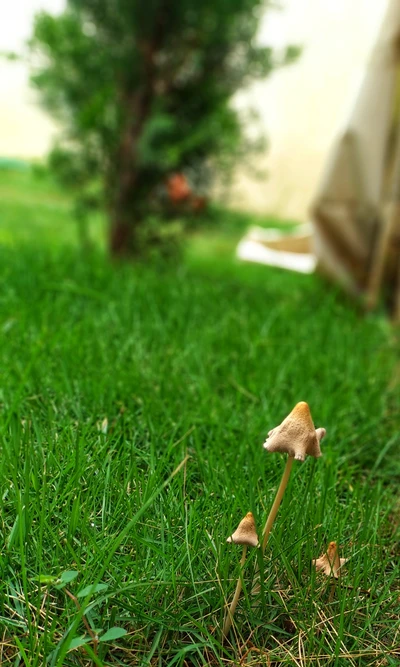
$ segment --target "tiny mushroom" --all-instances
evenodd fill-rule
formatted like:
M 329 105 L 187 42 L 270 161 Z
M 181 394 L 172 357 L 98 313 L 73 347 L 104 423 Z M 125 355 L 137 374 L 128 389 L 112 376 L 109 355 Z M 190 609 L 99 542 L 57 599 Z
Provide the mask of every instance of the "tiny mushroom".
M 257 547 L 259 543 L 254 517 L 252 513 L 249 511 L 239 524 L 236 530 L 231 536 L 227 538 L 227 542 L 237 544 L 243 545 L 243 549 L 240 564 L 240 571 L 234 595 L 230 606 L 225 616 L 223 628 L 223 637 L 225 638 L 230 630 L 242 587 L 242 573 L 246 558 L 247 550 L 247 546 Z
M 258 543 L 258 535 L 257 535 L 254 517 L 252 513 L 248 512 L 244 518 L 240 522 L 237 529 L 231 536 L 227 538 L 227 542 L 249 546 L 253 547 L 257 547 Z
M 318 558 L 313 560 L 312 563 L 316 568 L 317 571 L 321 571 L 328 577 L 332 575 L 337 579 L 340 575 L 342 566 L 346 563 L 347 559 L 339 557 L 339 550 L 336 542 L 333 541 L 329 543 L 326 553 Z

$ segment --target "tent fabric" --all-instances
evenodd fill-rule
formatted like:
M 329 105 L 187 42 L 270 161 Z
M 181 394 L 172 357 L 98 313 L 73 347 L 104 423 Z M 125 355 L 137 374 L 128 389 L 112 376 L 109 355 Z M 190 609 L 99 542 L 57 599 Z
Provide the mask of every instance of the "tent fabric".
M 400 0 L 390 0 L 365 76 L 357 95 L 355 104 L 342 133 L 334 146 L 311 209 L 311 214 L 314 225 L 314 248 L 318 261 L 317 268 L 340 282 L 352 293 L 369 295 L 371 306 L 376 301 L 378 289 L 385 279 L 384 275 L 390 247 L 394 244 L 393 235 L 399 226 L 398 219 L 391 222 L 389 235 L 386 203 L 388 199 L 388 183 L 393 175 L 391 167 L 393 160 L 393 139 L 398 130 L 395 118 L 396 96 L 400 56 Z
M 312 232 L 301 235 L 300 244 L 294 236 L 281 235 L 277 238 L 262 237 L 251 230 L 239 245 L 237 253 L 241 258 L 310 273 L 315 268 L 343 285 L 350 293 L 363 296 L 367 307 L 376 306 L 379 295 L 384 292 L 396 317 L 400 321 L 400 0 L 390 0 L 361 85 L 357 93 L 354 106 L 333 147 L 311 208 Z

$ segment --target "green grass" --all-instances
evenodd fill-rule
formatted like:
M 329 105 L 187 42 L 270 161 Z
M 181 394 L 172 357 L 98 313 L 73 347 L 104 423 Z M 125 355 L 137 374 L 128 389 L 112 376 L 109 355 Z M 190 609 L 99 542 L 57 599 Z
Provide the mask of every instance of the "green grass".
M 181 265 L 112 265 L 98 246 L 86 256 L 77 248 L 68 199 L 47 180 L 35 181 L 29 172 L 0 172 L 0 531 L 0 665 L 91 665 L 336 665 L 399 665 L 399 576 L 396 543 L 399 520 L 399 352 L 396 332 L 381 315 L 365 316 L 339 292 L 318 278 L 236 263 L 230 255 L 241 229 L 193 235 Z M 327 429 L 322 458 L 296 465 L 266 551 L 261 599 L 242 595 L 228 643 L 220 643 L 225 601 L 233 595 L 241 551 L 225 542 L 245 513 L 251 509 L 261 530 L 283 468 L 283 457 L 267 454 L 261 446 L 269 429 L 278 424 L 300 399 L 309 402 L 316 425 Z M 314 573 L 311 563 L 333 539 L 349 562 L 333 596 L 329 580 Z M 127 634 L 95 645 L 81 616 L 94 633 L 118 626 Z M 80 573 L 62 589 L 56 588 L 57 578 L 66 570 Z M 249 592 L 255 562 L 252 554 L 243 578 Z M 74 602 L 70 596 L 98 583 L 104 585 Z M 101 221 L 94 220 L 90 231 L 97 240 Z

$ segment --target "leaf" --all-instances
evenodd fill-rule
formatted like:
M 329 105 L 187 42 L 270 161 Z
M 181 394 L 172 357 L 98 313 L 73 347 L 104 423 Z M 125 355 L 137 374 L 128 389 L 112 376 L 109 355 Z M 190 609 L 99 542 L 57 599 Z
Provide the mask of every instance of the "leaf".
M 80 636 L 82 637 L 76 637 L 71 641 L 69 646 L 69 650 L 72 650 L 77 648 L 92 641 L 91 637 Z
M 72 581 L 78 576 L 79 572 L 78 571 L 68 570 L 70 571 L 65 571 L 62 573 L 60 578 L 62 582 L 66 583 L 70 583 Z
M 127 630 L 123 628 L 119 627 L 112 627 L 104 634 L 100 637 L 99 638 L 99 642 L 103 642 L 115 640 L 127 634 Z
M 59 591 L 61 589 L 69 583 L 71 582 L 78 576 L 79 572 L 70 570 L 71 571 L 65 571 L 61 574 L 59 578 L 59 582 L 56 587 Z
M 54 583 L 59 581 L 59 577 L 53 575 L 49 575 L 43 574 L 32 578 L 32 581 L 37 581 L 39 584 L 50 585 Z
M 12 61 L 21 61 L 23 57 L 19 54 L 15 52 L 8 52 L 2 51 L 4 52 L 0 52 L 0 58 L 4 58 L 5 60 Z
M 96 585 L 90 585 L 86 587 L 77 593 L 77 598 L 85 597 L 90 594 L 98 593 L 102 591 L 104 591 L 108 588 L 108 584 L 104 584 L 100 583 Z

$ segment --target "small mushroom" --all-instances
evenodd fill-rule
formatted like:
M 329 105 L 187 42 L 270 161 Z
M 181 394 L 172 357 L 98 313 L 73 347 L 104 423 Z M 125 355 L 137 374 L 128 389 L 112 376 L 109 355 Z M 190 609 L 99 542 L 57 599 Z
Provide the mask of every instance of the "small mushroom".
M 248 546 L 257 547 L 259 543 L 254 517 L 252 513 L 249 511 L 239 524 L 236 530 L 231 536 L 227 538 L 227 542 L 236 544 L 243 545 L 243 549 L 240 564 L 240 571 L 233 599 L 224 619 L 223 632 L 223 637 L 225 638 L 230 630 L 242 587 L 242 578 L 243 568 L 245 563 Z
M 299 402 L 279 426 L 270 431 L 263 447 L 270 452 L 275 452 L 286 453 L 291 457 L 297 460 L 304 461 L 307 454 L 317 458 L 321 456 L 320 444 L 320 440 L 325 436 L 326 432 L 324 428 L 315 429 L 308 404 L 305 402 Z
M 321 457 L 320 442 L 327 432 L 324 428 L 315 429 L 308 404 L 304 402 L 299 402 L 279 426 L 269 431 L 268 437 L 263 446 L 269 452 L 287 453 L 288 457 L 279 487 L 263 531 L 262 552 L 264 553 L 270 532 L 275 519 L 290 476 L 293 460 L 304 461 L 306 455 Z
M 231 536 L 227 538 L 227 542 L 244 545 L 246 546 L 257 547 L 258 543 L 258 535 L 257 535 L 254 517 L 252 513 L 249 511 L 239 524 L 237 529 Z
M 317 571 L 321 571 L 328 577 L 333 575 L 337 579 L 341 574 L 341 569 L 348 559 L 339 557 L 339 550 L 336 542 L 332 541 L 329 544 L 326 552 L 318 558 L 313 560 L 312 563 L 316 568 Z

